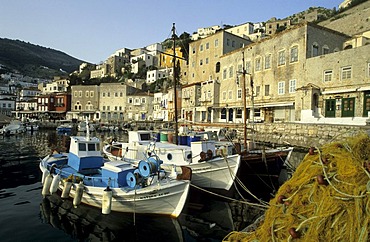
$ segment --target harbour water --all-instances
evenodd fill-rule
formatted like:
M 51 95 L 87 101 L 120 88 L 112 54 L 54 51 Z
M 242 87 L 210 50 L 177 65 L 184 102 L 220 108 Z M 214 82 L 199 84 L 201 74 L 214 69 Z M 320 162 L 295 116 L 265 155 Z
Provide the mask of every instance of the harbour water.
M 40 159 L 55 149 L 62 150 L 69 146 L 69 135 L 58 134 L 53 130 L 41 130 L 8 137 L 0 137 L 0 241 L 136 241 L 221 241 L 229 232 L 240 229 L 254 219 L 255 214 L 246 215 L 246 211 L 242 209 L 236 209 L 230 202 L 213 195 L 205 194 L 200 191 L 191 190 L 188 201 L 182 213 L 178 219 L 173 219 L 161 216 L 144 216 L 136 214 L 125 214 L 112 212 L 108 215 L 103 215 L 99 209 L 82 205 L 77 208 L 72 207 L 71 201 L 62 201 L 56 195 L 44 199 L 41 195 L 41 173 L 38 166 Z M 121 140 L 125 139 L 125 133 L 97 133 L 103 141 L 112 136 Z M 295 151 L 292 162 L 300 161 L 304 154 Z

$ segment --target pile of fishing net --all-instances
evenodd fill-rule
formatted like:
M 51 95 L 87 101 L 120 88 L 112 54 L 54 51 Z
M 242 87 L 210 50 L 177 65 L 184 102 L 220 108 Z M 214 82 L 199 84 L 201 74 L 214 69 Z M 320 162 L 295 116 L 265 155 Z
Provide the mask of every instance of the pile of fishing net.
M 249 233 L 243 232 L 233 232 L 225 237 L 223 241 L 258 241 L 262 242 L 273 241 L 370 241 L 370 223 L 370 137 L 365 133 L 360 133 L 355 136 L 325 145 L 320 148 L 311 148 L 297 168 L 292 177 L 281 186 L 276 195 L 270 202 L 270 207 L 266 211 L 264 220 L 255 231 Z

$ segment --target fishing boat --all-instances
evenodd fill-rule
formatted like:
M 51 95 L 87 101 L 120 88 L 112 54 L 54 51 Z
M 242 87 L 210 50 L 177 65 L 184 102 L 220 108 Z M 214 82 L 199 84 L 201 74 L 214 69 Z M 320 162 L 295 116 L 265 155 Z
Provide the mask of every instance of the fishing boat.
M 27 130 L 26 129 L 22 122 L 19 121 L 19 120 L 15 120 L 13 121 L 7 125 L 0 129 L 0 134 L 3 135 L 7 136 L 14 135 L 18 134 L 23 133 Z
M 101 208 L 103 214 L 108 214 L 112 211 L 132 213 L 149 214 L 160 214 L 169 215 L 173 217 L 178 217 L 186 201 L 191 179 L 191 170 L 185 167 L 172 167 L 170 173 L 161 168 L 161 160 L 150 157 L 136 162 L 136 166 L 131 163 L 123 161 L 110 161 L 103 158 L 100 149 L 100 140 L 96 137 L 90 137 L 88 130 L 85 136 L 70 136 L 71 140 L 69 149 L 69 153 L 64 153 L 54 152 L 42 159 L 39 165 L 42 172 L 42 182 L 43 184 L 42 195 L 47 196 L 56 192 L 59 190 L 62 198 L 73 198 L 74 205 L 77 206 L 81 203 Z
M 73 123 L 69 120 L 62 120 L 58 122 L 61 123 L 57 126 L 56 131 L 59 133 L 71 133 L 74 127 Z
M 232 186 L 240 164 L 240 155 L 236 154 L 232 155 L 227 154 L 226 149 L 220 147 L 217 149 L 215 145 L 215 141 L 207 140 L 191 141 L 192 137 L 187 137 L 190 141 L 190 145 L 181 144 L 175 144 L 165 141 L 157 141 L 157 135 L 154 131 L 138 130 L 138 131 L 128 131 L 128 142 L 113 141 L 103 146 L 103 153 L 112 161 L 126 161 L 139 160 L 154 156 L 163 161 L 163 167 L 179 166 L 185 166 L 191 168 L 192 172 L 192 184 L 199 187 L 216 189 L 229 190 Z

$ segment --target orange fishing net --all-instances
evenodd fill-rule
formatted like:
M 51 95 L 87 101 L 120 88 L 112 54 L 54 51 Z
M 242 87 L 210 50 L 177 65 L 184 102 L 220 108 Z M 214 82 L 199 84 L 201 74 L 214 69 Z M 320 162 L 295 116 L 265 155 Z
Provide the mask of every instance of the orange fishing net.
M 282 185 L 274 198 L 270 202 L 270 208 L 266 211 L 264 220 L 255 231 L 249 233 L 243 232 L 233 232 L 225 237 L 223 241 L 252 241 L 256 242 L 281 241 L 369 241 L 370 228 L 370 138 L 366 133 L 360 133 L 355 136 L 325 145 L 321 148 L 312 148 L 299 165 L 291 178 Z

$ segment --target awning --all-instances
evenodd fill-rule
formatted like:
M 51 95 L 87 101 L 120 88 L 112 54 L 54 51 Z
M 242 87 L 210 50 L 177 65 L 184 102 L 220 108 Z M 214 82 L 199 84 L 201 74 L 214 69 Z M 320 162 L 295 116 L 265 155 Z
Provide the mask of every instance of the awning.
M 370 90 L 370 86 L 364 86 L 366 87 L 361 87 L 356 90 L 360 91 L 369 91 Z
M 278 102 L 274 103 L 267 103 L 261 107 L 277 107 L 290 106 L 294 106 L 294 102 Z
M 207 107 L 196 107 L 196 111 L 207 111 Z
M 335 94 L 344 93 L 355 92 L 359 89 L 357 88 L 350 88 L 352 89 L 347 89 L 333 90 L 323 91 L 322 94 Z

